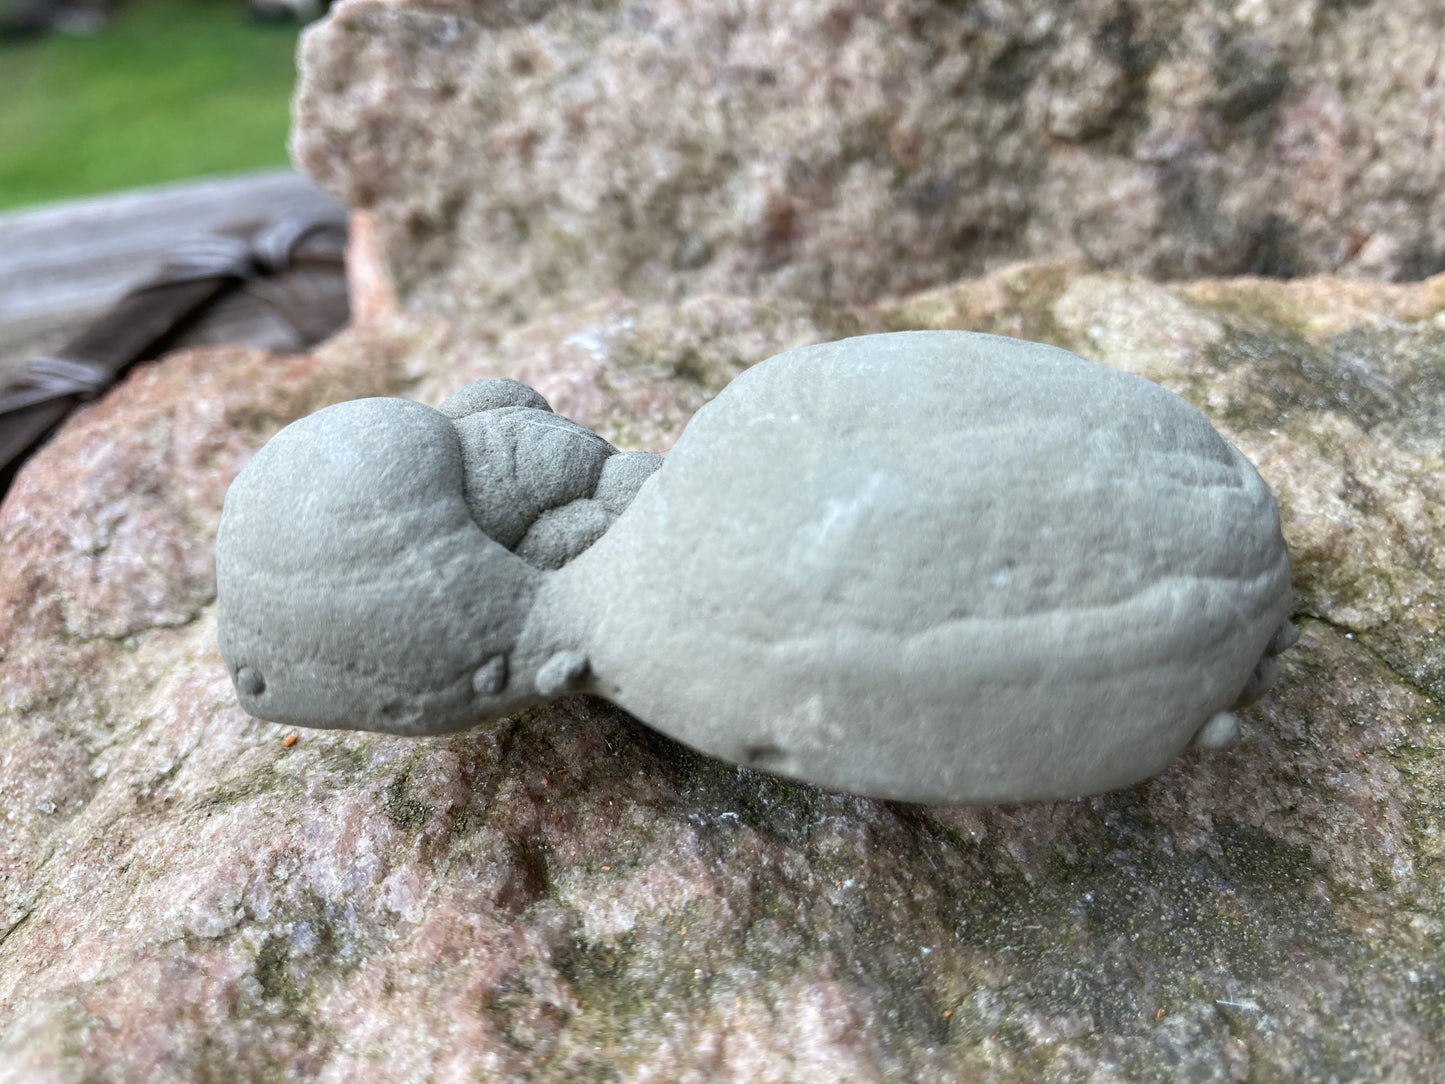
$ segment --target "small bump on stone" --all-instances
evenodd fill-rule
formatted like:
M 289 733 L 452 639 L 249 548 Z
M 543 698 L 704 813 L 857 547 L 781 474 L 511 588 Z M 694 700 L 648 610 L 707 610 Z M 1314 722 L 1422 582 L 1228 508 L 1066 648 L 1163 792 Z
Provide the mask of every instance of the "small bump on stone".
M 1273 687 L 1278 677 L 1278 666 L 1273 656 L 1265 655 L 1256 665 L 1248 681 L 1231 707 L 1242 708 L 1254 703 Z
M 1192 743 L 1194 748 L 1205 750 L 1218 750 L 1228 747 L 1237 739 L 1240 729 L 1237 717 L 1229 712 L 1219 712 L 1204 724 L 1196 734 Z
M 499 694 L 506 688 L 508 673 L 507 658 L 505 654 L 496 654 L 487 659 L 474 673 L 472 680 L 473 690 L 480 695 L 491 696 Z
M 249 667 L 243 666 L 236 671 L 235 678 L 235 685 L 239 693 L 243 696 L 252 697 L 258 696 L 265 692 L 266 686 L 264 678 L 260 673 Z
M 1268 656 L 1276 656 L 1299 641 L 1301 633 L 1300 627 L 1287 619 L 1275 632 L 1265 650 Z
M 586 656 L 574 651 L 561 651 L 552 655 L 538 672 L 535 684 L 538 693 L 545 697 L 555 697 L 571 692 L 586 675 L 591 666 Z

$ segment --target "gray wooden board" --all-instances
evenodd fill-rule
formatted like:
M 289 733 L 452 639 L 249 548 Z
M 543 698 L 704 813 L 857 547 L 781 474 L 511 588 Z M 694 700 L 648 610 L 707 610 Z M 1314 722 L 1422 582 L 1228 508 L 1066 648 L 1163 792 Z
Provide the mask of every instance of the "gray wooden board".
M 236 223 L 337 210 L 334 199 L 291 169 L 262 172 L 184 182 L 35 207 L 0 215 L 0 383 L 28 358 L 55 350 L 130 289 L 152 276 L 176 246 Z

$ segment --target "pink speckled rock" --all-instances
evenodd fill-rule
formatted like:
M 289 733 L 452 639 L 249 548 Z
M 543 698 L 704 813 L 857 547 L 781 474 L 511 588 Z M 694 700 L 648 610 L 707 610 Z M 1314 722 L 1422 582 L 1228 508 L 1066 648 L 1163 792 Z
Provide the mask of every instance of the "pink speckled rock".
M 672 299 L 708 291 L 850 303 L 913 291 L 1022 257 L 1067 258 L 1169 278 L 1202 274 L 1331 272 L 1350 277 L 1419 278 L 1445 267 L 1445 149 L 1445 9 L 1435 0 L 1221 4 L 1210 0 L 1002 0 L 958 5 L 922 0 L 751 0 L 723 5 L 664 0 L 594 3 L 589 0 L 349 0 L 305 36 L 292 148 L 300 165 L 350 206 L 373 214 L 381 257 L 409 304 L 496 327 L 612 294 Z
M 485 342 L 437 323 L 381 321 L 301 359 L 222 349 L 174 356 L 142 370 L 74 420 L 23 472 L 0 515 L 0 1082 L 299 1080 L 712 1081 L 1434 1079 L 1445 1066 L 1439 1023 L 1445 1010 L 1445 654 L 1445 468 L 1437 435 L 1445 426 L 1445 277 L 1415 286 L 1207 281 L 1183 287 L 1037 265 L 876 307 L 823 316 L 800 304 L 709 298 L 675 306 L 609 301 Z M 340 397 L 404 393 L 432 402 L 469 379 L 506 373 L 574 396 L 565 408 L 620 446 L 664 450 L 686 416 L 747 363 L 795 345 L 873 329 L 962 326 L 1040 338 L 1160 381 L 1192 400 L 1253 459 L 1278 495 L 1306 618 L 1274 693 L 1246 713 L 1238 746 L 1099 799 L 991 809 L 924 809 L 830 794 L 702 759 L 595 701 L 575 700 L 510 719 L 495 729 L 424 741 L 346 732 L 291 732 L 248 719 L 236 705 L 216 648 L 208 557 L 223 490 L 248 455 L 286 421 Z

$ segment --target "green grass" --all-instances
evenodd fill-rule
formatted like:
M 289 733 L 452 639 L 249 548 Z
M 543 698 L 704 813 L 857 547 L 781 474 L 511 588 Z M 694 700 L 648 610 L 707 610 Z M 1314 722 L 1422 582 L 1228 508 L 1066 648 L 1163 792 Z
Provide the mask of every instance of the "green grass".
M 241 0 L 128 0 L 112 29 L 92 39 L 55 35 L 29 42 L 0 44 L 0 208 L 15 206 L 191 177 L 284 164 L 297 30 L 294 26 L 260 26 L 247 21 Z

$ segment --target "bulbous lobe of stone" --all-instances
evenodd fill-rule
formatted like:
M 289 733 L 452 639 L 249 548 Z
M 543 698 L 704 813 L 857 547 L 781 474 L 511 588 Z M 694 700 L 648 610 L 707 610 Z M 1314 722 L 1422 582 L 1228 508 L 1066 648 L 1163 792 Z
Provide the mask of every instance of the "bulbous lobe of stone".
M 1155 384 L 1044 345 L 964 332 L 910 332 L 856 338 L 787 352 L 747 371 L 694 417 L 657 475 L 606 535 L 542 589 L 547 602 L 587 614 L 594 687 L 664 732 L 709 753 L 839 789 L 917 802 L 993 802 L 1070 796 L 1122 786 L 1156 772 L 1187 747 L 1199 728 L 1238 699 L 1291 608 L 1289 565 L 1273 498 L 1251 464 L 1191 406 Z
M 412 733 L 459 729 L 475 722 L 479 713 L 500 700 L 484 692 L 497 682 L 473 682 L 477 669 L 496 655 L 514 650 L 538 584 L 538 572 L 484 534 L 467 510 L 462 447 L 452 421 L 430 407 L 400 399 L 364 399 L 331 406 L 282 430 L 248 463 L 227 493 L 216 546 L 220 646 L 246 711 L 280 723 Z

